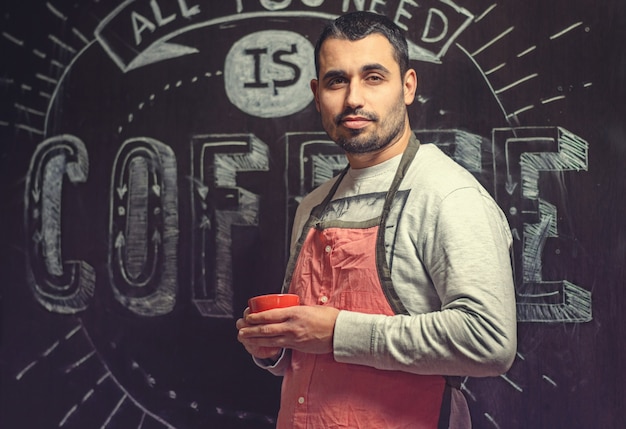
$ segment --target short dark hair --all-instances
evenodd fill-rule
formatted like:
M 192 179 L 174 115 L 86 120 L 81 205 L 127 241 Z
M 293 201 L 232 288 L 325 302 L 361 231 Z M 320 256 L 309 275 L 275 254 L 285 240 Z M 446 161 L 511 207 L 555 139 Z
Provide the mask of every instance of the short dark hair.
M 372 34 L 378 33 L 386 37 L 392 46 L 394 51 L 394 56 L 400 67 L 401 76 L 404 76 L 409 67 L 408 44 L 401 29 L 391 20 L 385 16 L 372 12 L 358 11 L 343 15 L 325 26 L 316 44 L 314 53 L 315 57 L 315 62 L 316 74 L 319 78 L 319 54 L 323 43 L 327 38 L 346 39 L 352 41 L 360 40 Z

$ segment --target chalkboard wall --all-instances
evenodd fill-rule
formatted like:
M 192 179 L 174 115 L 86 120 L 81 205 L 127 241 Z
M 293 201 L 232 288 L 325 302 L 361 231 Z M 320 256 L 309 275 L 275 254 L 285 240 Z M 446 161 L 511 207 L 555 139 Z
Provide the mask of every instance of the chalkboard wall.
M 626 4 L 620 0 L 223 0 L 92 0 L 4 0 L 0 20 L 1 241 L 0 428 L 271 428 L 277 414 L 280 380 L 257 368 L 237 340 L 234 324 L 250 296 L 280 289 L 292 216 L 302 196 L 342 168 L 347 162 L 322 131 L 308 85 L 314 75 L 313 46 L 322 24 L 346 11 L 369 10 L 388 15 L 405 30 L 420 86 L 410 113 L 412 126 L 422 142 L 437 144 L 481 181 L 505 211 L 513 231 L 519 337 L 517 358 L 509 372 L 501 377 L 463 380 L 476 429 L 618 428 L 626 424 L 626 269 L 626 126 Z

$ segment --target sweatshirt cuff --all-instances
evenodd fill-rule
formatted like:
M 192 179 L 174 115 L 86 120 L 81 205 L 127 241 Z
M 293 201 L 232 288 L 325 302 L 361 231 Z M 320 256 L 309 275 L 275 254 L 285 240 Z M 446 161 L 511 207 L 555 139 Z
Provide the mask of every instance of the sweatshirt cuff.
M 377 319 L 386 316 L 360 313 L 343 310 L 338 314 L 335 324 L 333 342 L 333 352 L 335 361 L 342 363 L 358 364 L 375 366 L 373 349 L 374 341 L 373 333 L 374 333 Z
M 268 359 L 263 359 L 257 358 L 253 356 L 253 360 L 256 365 L 262 368 L 267 370 L 271 373 L 275 375 L 279 376 L 283 375 L 286 368 L 289 363 L 290 351 L 283 348 L 280 355 L 276 360 Z

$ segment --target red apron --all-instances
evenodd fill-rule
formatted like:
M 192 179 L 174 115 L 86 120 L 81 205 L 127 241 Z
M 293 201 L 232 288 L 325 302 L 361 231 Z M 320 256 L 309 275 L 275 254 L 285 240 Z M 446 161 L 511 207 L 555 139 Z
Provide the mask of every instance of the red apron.
M 423 428 L 434 429 L 438 427 L 446 379 L 442 376 L 418 375 L 405 372 L 381 370 L 372 367 L 335 362 L 332 354 L 309 354 L 292 350 L 291 363 L 284 376 L 277 428 L 282 429 L 313 428 L 318 429 L 353 428 L 389 429 L 394 428 L 418 429 Z M 390 284 L 390 277 L 384 250 L 384 238 L 382 233 L 389 207 L 403 175 L 398 173 L 388 193 L 382 216 L 368 223 L 343 225 L 336 220 L 326 225 L 319 218 L 332 197 L 341 178 L 323 203 L 314 210 L 303 233 L 288 271 L 287 282 L 290 292 L 298 294 L 304 305 L 329 305 L 335 308 L 373 314 L 395 315 L 398 311 L 397 298 Z M 399 173 L 409 165 L 417 149 L 418 143 L 409 146 L 398 169 Z M 390 302 L 396 303 L 396 310 L 391 307 Z

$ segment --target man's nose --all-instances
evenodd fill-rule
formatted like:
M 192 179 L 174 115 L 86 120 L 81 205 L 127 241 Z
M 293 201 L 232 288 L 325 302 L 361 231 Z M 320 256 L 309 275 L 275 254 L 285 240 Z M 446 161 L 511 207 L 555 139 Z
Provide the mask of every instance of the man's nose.
M 345 102 L 346 106 L 355 109 L 361 107 L 363 107 L 364 103 L 364 94 L 363 89 L 359 83 L 355 81 L 351 81 L 348 88 Z

